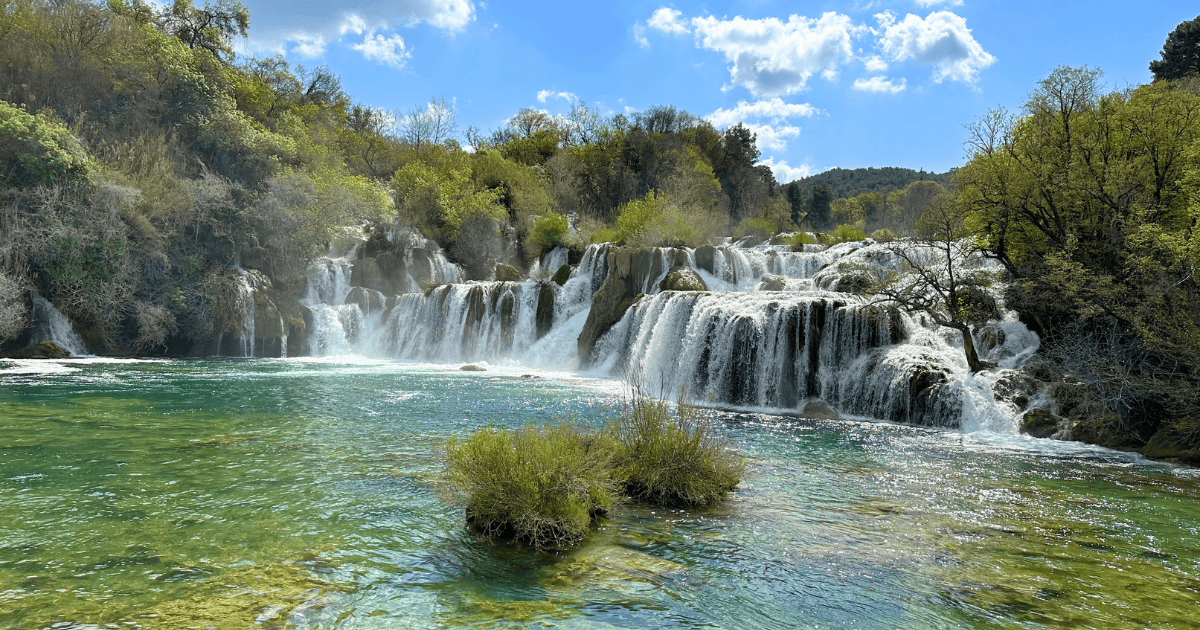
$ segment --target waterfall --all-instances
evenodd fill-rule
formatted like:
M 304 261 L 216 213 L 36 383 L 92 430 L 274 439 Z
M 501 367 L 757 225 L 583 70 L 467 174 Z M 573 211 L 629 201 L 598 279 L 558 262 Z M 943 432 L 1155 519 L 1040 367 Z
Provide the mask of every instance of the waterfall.
M 236 319 L 229 319 L 229 315 L 224 315 L 224 320 L 215 342 L 214 356 L 251 357 L 255 356 L 255 297 L 248 273 L 239 267 L 226 271 L 234 276 L 234 289 L 237 295 L 228 297 L 228 306 L 237 311 Z
M 85 344 L 76 332 L 67 317 L 60 312 L 47 300 L 37 293 L 30 291 L 34 332 L 30 338 L 36 343 L 44 339 L 49 339 L 64 349 L 70 352 L 72 356 L 80 356 L 88 354 Z

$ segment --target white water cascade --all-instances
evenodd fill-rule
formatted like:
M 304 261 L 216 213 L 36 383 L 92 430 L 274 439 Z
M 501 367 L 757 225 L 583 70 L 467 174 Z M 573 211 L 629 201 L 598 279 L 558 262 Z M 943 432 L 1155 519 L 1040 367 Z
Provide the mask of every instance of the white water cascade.
M 992 385 L 1005 371 L 1019 367 L 1038 347 L 1038 338 L 1011 317 L 988 326 L 1004 333 L 980 355 L 1001 370 L 971 374 L 957 332 L 837 289 L 850 285 L 865 266 L 896 268 L 897 262 L 885 247 L 868 243 L 805 247 L 804 252 L 765 244 L 747 248 L 730 242 L 707 248 L 661 248 L 621 251 L 607 244 L 589 246 L 563 287 L 545 279 L 567 261 L 564 249 L 550 253 L 535 265 L 535 281 L 448 283 L 425 292 L 373 297 L 387 308 L 365 313 L 358 303 L 345 304 L 350 293 L 348 258 L 324 258 L 310 268 L 308 304 L 314 315 L 308 343 L 313 354 L 330 355 L 352 353 L 410 361 L 459 363 L 474 362 L 593 373 L 608 376 L 639 375 L 643 390 L 672 399 L 684 392 L 688 400 L 725 407 L 800 411 L 808 402 L 821 401 L 842 415 L 935 426 L 1015 434 L 1018 409 L 992 396 Z M 592 309 L 593 294 L 612 278 L 620 278 L 637 297 L 632 307 L 599 338 L 587 362 L 578 357 L 578 341 Z M 658 285 L 673 267 L 690 267 L 708 284 L 710 292 L 661 292 Z M 785 291 L 761 291 L 766 273 L 784 277 Z
M 72 356 L 83 356 L 88 354 L 85 344 L 76 332 L 67 317 L 57 310 L 51 303 L 36 292 L 30 292 L 34 331 L 31 337 L 35 343 L 47 338 L 62 348 L 70 352 Z

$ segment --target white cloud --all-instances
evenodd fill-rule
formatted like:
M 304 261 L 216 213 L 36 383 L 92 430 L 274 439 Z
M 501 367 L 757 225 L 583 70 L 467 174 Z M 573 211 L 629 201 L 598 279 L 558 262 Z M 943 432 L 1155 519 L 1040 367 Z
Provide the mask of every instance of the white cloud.
M 889 93 L 894 94 L 902 91 L 906 89 L 906 79 L 901 79 L 899 84 L 893 83 L 892 79 L 884 76 L 875 76 L 868 79 L 856 79 L 853 85 L 854 89 L 862 91 L 878 93 Z
M 820 73 L 828 79 L 835 77 L 838 66 L 855 58 L 851 41 L 867 30 L 865 26 L 853 24 L 848 15 L 829 12 L 816 19 L 793 15 L 785 22 L 775 18 L 760 19 L 700 17 L 690 20 L 700 47 L 723 53 L 732 64 L 730 70 L 733 84 L 747 88 L 755 95 L 775 96 L 793 93 L 804 89 L 808 80 L 813 74 Z
M 379 62 L 399 68 L 403 67 L 410 56 L 400 35 L 394 34 L 387 36 L 372 31 L 365 36 L 362 44 L 355 44 L 350 47 L 360 51 L 365 59 Z
M 665 7 L 662 7 L 655 11 L 651 16 L 647 24 L 650 28 L 670 34 L 678 35 L 690 33 L 688 26 L 679 20 L 682 13 L 680 11 Z
M 877 55 L 875 55 L 865 59 L 864 63 L 865 67 L 868 72 L 883 72 L 888 70 L 889 64 Z
M 756 134 L 756 146 L 762 149 L 773 151 L 784 151 L 787 147 L 788 140 L 798 138 L 801 132 L 801 128 L 784 124 L 776 125 L 766 124 L 744 123 L 745 127 Z
M 558 98 L 569 101 L 575 100 L 576 96 L 572 93 L 564 91 L 562 92 L 555 92 L 548 90 L 542 90 L 537 93 L 537 100 L 541 103 L 546 103 L 549 98 Z
M 776 97 L 768 100 L 761 100 L 751 103 L 740 101 L 734 108 L 728 109 L 720 108 L 706 117 L 715 127 L 724 127 L 749 120 L 768 119 L 778 122 L 784 119 L 795 117 L 810 117 L 820 112 L 810 104 L 793 104 L 784 102 L 781 98 Z
M 963 0 L 915 0 L 918 5 L 925 8 L 942 4 L 949 6 L 960 6 L 963 4 Z
M 306 59 L 310 59 L 322 56 L 325 52 L 327 47 L 327 43 L 324 37 L 319 35 L 314 35 L 296 34 L 292 40 L 294 44 L 292 51 L 301 57 Z
M 360 35 L 365 33 L 368 29 L 366 22 L 358 15 L 350 13 L 345 15 L 342 23 L 339 29 L 339 35 L 344 35 L 348 33 L 352 33 Z
M 946 79 L 972 83 L 977 79 L 979 71 L 995 62 L 995 57 L 985 51 L 973 37 L 963 18 L 949 11 L 937 11 L 924 18 L 911 14 L 906 15 L 904 20 L 897 22 L 894 15 L 885 12 L 876 16 L 882 30 L 878 43 L 884 53 L 897 62 L 910 59 L 917 64 L 934 66 L 934 80 L 939 83 Z
M 476 0 L 392 0 L 386 3 L 373 0 L 346 0 L 335 3 L 306 2 L 302 10 L 298 10 L 296 3 L 279 0 L 259 0 L 253 3 L 253 26 L 248 40 L 238 46 L 239 54 L 272 53 L 286 48 L 300 56 L 318 56 L 348 33 L 360 36 L 416 26 L 422 24 L 453 34 L 461 32 L 476 19 Z M 325 48 L 314 47 L 315 38 L 321 38 L 326 44 Z M 381 37 L 371 36 L 376 43 Z M 294 46 L 285 46 L 292 41 Z
M 792 167 L 782 160 L 776 161 L 772 158 L 761 160 L 759 164 L 768 166 L 772 171 L 778 183 L 787 183 L 810 176 L 812 173 L 812 167 L 806 164 L 802 164 L 796 167 Z

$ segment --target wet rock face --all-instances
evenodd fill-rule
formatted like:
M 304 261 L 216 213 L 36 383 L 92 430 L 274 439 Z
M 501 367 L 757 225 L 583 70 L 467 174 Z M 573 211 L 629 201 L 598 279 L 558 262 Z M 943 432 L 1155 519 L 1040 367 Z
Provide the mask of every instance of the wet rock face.
M 1041 389 L 1041 385 L 1037 379 L 1030 375 L 1020 371 L 1008 371 L 994 382 L 992 389 L 995 399 L 1011 402 L 1020 410 L 1024 411 L 1028 406 L 1030 399 L 1038 394 Z
M 783 276 L 772 274 L 764 274 L 761 278 L 761 282 L 759 288 L 762 291 L 781 291 L 785 290 L 786 280 Z
M 357 304 L 364 315 L 374 313 L 380 312 L 385 309 L 386 301 L 384 296 L 381 292 L 360 286 L 356 286 L 348 293 L 344 303 L 347 304 Z
M 634 302 L 636 297 L 631 285 L 613 273 L 593 296 L 592 305 L 583 329 L 578 337 L 577 348 L 581 363 L 585 364 L 590 360 L 592 352 L 598 339 L 621 319 Z
M 1033 437 L 1042 438 L 1048 438 L 1059 432 L 1062 419 L 1058 416 L 1045 409 L 1033 409 L 1023 414 L 1020 426 L 1020 431 Z
M 678 266 L 671 269 L 660 284 L 659 287 L 661 291 L 707 291 L 708 287 L 702 278 L 694 271 L 687 267 Z
M 539 340 L 546 335 L 550 330 L 553 324 L 555 303 L 555 297 L 559 286 L 553 282 L 540 284 L 538 298 L 538 303 L 536 313 L 536 336 Z
M 70 352 L 49 339 L 45 339 L 30 347 L 12 352 L 8 354 L 7 358 L 18 359 L 65 359 L 71 356 Z
M 694 254 L 696 267 L 712 274 L 714 273 L 715 248 L 710 245 L 705 245 L 696 249 Z
M 555 272 L 551 279 L 552 281 L 560 286 L 564 286 L 569 279 L 571 272 L 571 268 L 569 264 L 564 264 Z

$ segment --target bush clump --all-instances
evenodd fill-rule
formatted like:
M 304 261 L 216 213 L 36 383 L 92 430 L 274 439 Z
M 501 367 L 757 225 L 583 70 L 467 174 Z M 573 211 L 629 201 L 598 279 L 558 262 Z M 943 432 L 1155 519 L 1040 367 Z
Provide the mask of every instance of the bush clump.
M 743 457 L 729 448 L 725 441 L 713 435 L 696 407 L 680 404 L 674 414 L 665 401 L 646 397 L 635 397 L 620 421 L 617 433 L 620 449 L 616 457 L 617 471 L 624 491 L 630 498 L 659 505 L 684 507 L 712 505 L 721 501 L 740 482 L 745 466 Z
M 510 430 L 488 427 L 461 441 L 451 437 L 445 449 L 445 488 L 454 499 L 464 504 L 468 526 L 490 538 L 513 539 L 540 550 L 559 549 L 580 542 L 593 519 L 613 508 L 620 499 L 612 465 L 615 442 L 606 432 L 586 432 L 567 423 L 539 428 L 532 427 Z
M 681 404 L 674 414 L 664 401 L 636 396 L 620 420 L 595 431 L 566 424 L 508 430 L 487 426 L 463 441 L 452 437 L 445 446 L 443 494 L 453 502 L 464 506 L 468 527 L 492 539 L 514 540 L 540 550 L 560 549 L 579 543 L 594 520 L 629 498 L 658 505 L 685 507 L 712 505 L 721 501 L 739 482 L 744 471 L 744 459 L 722 440 L 712 435 L 697 409 Z

